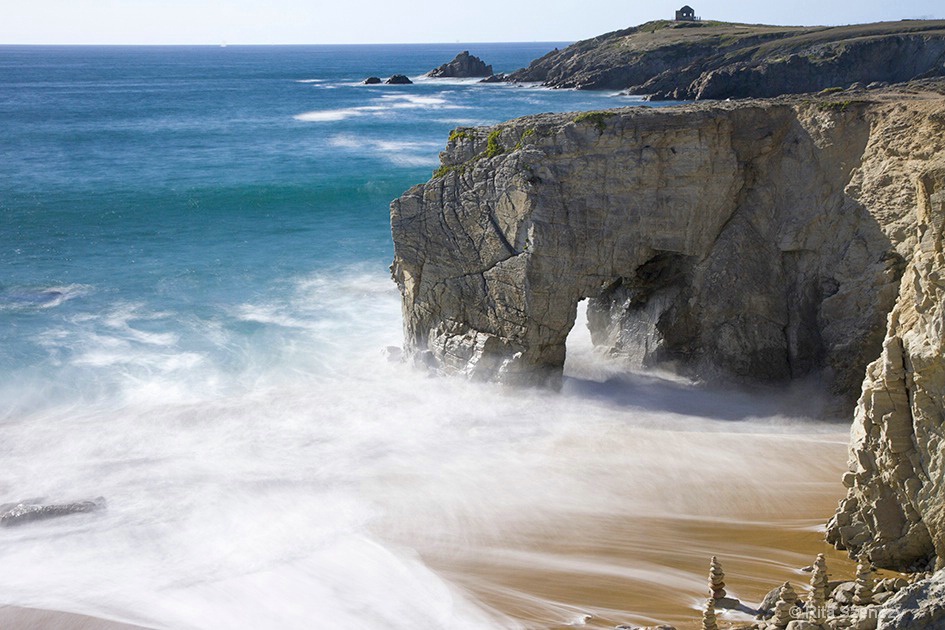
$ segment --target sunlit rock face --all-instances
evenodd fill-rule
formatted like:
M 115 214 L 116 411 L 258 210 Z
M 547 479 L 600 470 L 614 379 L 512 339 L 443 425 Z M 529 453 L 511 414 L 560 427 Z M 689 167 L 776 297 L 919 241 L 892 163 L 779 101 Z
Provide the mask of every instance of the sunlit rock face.
M 402 292 L 406 356 L 437 371 L 487 380 L 553 385 L 559 381 L 578 301 L 587 297 L 594 344 L 637 365 L 668 367 L 702 379 L 782 380 L 822 371 L 839 393 L 855 399 L 867 365 L 906 333 L 891 330 L 884 347 L 887 315 L 909 298 L 901 278 L 917 278 L 916 253 L 934 224 L 932 206 L 937 184 L 930 164 L 943 154 L 945 111 L 940 97 L 906 101 L 888 96 L 872 102 L 833 102 L 822 99 L 787 99 L 654 110 L 635 108 L 595 113 L 533 116 L 489 128 L 455 130 L 432 180 L 409 190 L 390 208 L 396 256 L 391 271 Z M 853 550 L 870 549 L 880 565 L 899 565 L 932 555 L 942 493 L 921 479 L 917 490 L 883 430 L 879 406 L 866 394 L 857 412 L 850 494 L 831 530 L 835 541 Z M 940 457 L 931 427 L 941 425 L 942 399 L 921 398 L 928 421 L 914 442 L 913 472 Z M 900 409 L 915 409 L 913 382 L 889 370 Z M 938 293 L 924 291 L 928 321 L 936 318 Z M 889 430 L 898 450 L 909 435 L 901 421 Z M 874 364 L 867 379 L 867 390 L 888 375 Z M 930 257 L 923 287 L 941 265 Z M 915 319 L 895 319 L 892 325 L 912 329 Z M 921 355 L 934 364 L 935 347 Z M 927 338 L 942 339 L 930 323 Z M 930 499 L 908 503 L 909 493 Z M 891 502 L 903 513 L 888 517 Z M 893 484 L 889 475 L 905 475 Z
M 850 473 L 844 479 L 850 490 L 828 529 L 831 541 L 854 550 L 866 551 L 874 561 L 887 566 L 909 568 L 910 563 L 921 565 L 933 555 L 940 568 L 945 555 L 945 428 L 942 421 L 945 408 L 945 276 L 945 159 L 917 175 L 918 219 L 914 251 L 901 284 L 899 298 L 890 315 L 881 357 L 869 365 L 852 431 Z

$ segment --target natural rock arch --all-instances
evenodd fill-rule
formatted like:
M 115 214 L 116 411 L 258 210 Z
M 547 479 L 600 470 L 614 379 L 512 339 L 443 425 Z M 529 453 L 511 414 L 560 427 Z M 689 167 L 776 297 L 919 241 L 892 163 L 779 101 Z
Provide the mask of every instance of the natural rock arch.
M 395 246 L 394 277 L 403 292 L 406 353 L 444 372 L 524 383 L 557 383 L 578 300 L 590 298 L 594 341 L 653 363 L 672 361 L 682 369 L 706 377 L 721 375 L 768 380 L 793 377 L 829 366 L 847 392 L 860 382 L 865 364 L 879 353 L 884 318 L 894 302 L 903 261 L 869 210 L 845 191 L 869 139 L 870 125 L 863 115 L 782 104 L 610 112 L 525 118 L 490 130 L 454 131 L 437 176 L 393 202 L 391 215 Z

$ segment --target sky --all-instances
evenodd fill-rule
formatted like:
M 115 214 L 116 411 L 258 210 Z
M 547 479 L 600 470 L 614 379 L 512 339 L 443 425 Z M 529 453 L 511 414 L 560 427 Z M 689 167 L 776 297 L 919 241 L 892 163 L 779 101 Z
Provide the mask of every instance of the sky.
M 719 0 L 478 0 L 462 4 L 437 0 L 336 0 L 330 3 L 325 0 L 0 0 L 0 44 L 326 44 L 573 41 L 657 19 L 673 18 L 674 11 L 687 1 L 702 18 L 737 22 L 798 25 L 859 23 L 916 18 L 945 18 L 945 3 L 940 0 L 862 0 L 858 1 L 788 0 L 783 2 Z

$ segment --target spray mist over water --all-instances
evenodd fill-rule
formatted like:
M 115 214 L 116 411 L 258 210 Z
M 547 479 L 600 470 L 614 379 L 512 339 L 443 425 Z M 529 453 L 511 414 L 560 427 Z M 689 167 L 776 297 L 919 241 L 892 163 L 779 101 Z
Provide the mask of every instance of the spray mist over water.
M 832 476 L 844 440 L 837 427 L 778 412 L 792 401 L 735 392 L 703 391 L 673 379 L 629 375 L 596 356 L 579 322 L 570 342 L 564 391 L 517 390 L 426 375 L 385 359 L 380 352 L 400 339 L 399 297 L 388 279 L 351 267 L 342 273 L 313 275 L 288 283 L 282 297 L 236 306 L 205 320 L 184 322 L 215 346 L 193 348 L 187 333 L 172 330 L 173 313 L 151 312 L 142 304 L 119 302 L 99 316 L 83 315 L 68 329 L 46 333 L 79 349 L 59 370 L 59 379 L 74 379 L 74 391 L 88 391 L 82 379 L 99 380 L 98 398 L 73 397 L 36 406 L 12 403 L 4 414 L 2 497 L 46 496 L 55 501 L 105 495 L 108 512 L 0 530 L 5 571 L 0 572 L 0 588 L 9 603 L 82 612 L 162 627 L 310 627 L 315 619 L 349 628 L 516 627 L 527 619 L 566 623 L 586 614 L 620 616 L 633 610 L 567 603 L 527 589 L 525 575 L 568 575 L 614 583 L 628 580 L 670 592 L 699 593 L 702 576 L 678 567 L 672 557 L 652 558 L 652 550 L 698 546 L 681 531 L 695 519 L 725 526 L 792 518 L 814 485 Z M 593 548 L 617 522 L 628 548 L 608 557 Z M 510 583 L 489 574 L 501 567 L 524 578 Z M 811 467 L 799 475 L 798 461 Z

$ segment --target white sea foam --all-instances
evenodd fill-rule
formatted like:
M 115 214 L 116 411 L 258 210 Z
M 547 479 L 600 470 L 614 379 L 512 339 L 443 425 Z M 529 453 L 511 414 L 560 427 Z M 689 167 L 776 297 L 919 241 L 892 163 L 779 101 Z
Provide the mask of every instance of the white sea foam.
M 703 578 L 643 562 L 632 565 L 554 556 L 534 549 L 532 536 L 580 517 L 621 519 L 631 527 L 641 518 L 713 518 L 735 514 L 746 505 L 759 517 L 791 511 L 791 498 L 810 491 L 809 479 L 829 467 L 818 454 L 844 452 L 844 433 L 835 427 L 813 429 L 801 412 L 817 413 L 806 394 L 798 399 L 701 390 L 679 380 L 627 374 L 611 363 L 601 366 L 580 326 L 569 341 L 568 375 L 562 392 L 520 391 L 428 375 L 382 359 L 381 349 L 401 341 L 399 294 L 385 274 L 354 267 L 282 282 L 270 294 L 203 322 L 125 302 L 44 336 L 51 353 L 62 346 L 79 348 L 78 356 L 62 367 L 65 390 L 84 393 L 8 407 L 2 421 L 0 503 L 38 495 L 57 501 L 105 495 L 107 512 L 0 530 L 0 587 L 5 603 L 73 610 L 157 627 L 352 628 L 503 628 L 523 625 L 490 611 L 425 564 L 422 557 L 475 555 L 503 560 L 506 566 L 696 588 Z M 579 610 L 536 599 L 557 620 L 575 619 Z M 674 554 L 677 543 L 653 532 L 648 544 Z M 3 399 L 44 388 L 35 382 L 29 388 L 0 385 Z M 193 346 L 190 329 L 209 347 Z
M 361 115 L 364 111 L 360 108 L 349 108 L 345 109 L 325 110 L 307 112 L 294 116 L 294 119 L 306 122 L 334 122 L 344 120 L 351 117 Z
M 481 77 L 469 78 L 433 78 L 423 75 L 412 79 L 415 83 L 420 84 L 449 85 L 453 86 L 460 85 L 476 85 L 481 83 Z M 481 84 L 484 86 L 499 85 L 497 84 Z
M 438 162 L 438 152 L 441 147 L 441 142 L 378 140 L 348 134 L 337 134 L 329 139 L 330 145 L 338 148 L 355 150 L 360 153 L 375 154 L 380 155 L 392 163 L 399 166 L 436 166 Z
M 306 122 L 335 122 L 355 116 L 370 114 L 378 116 L 389 116 L 393 110 L 431 109 L 435 110 L 466 109 L 466 107 L 450 103 L 444 94 L 434 95 L 436 96 L 408 94 L 383 94 L 371 101 L 372 104 L 348 108 L 311 111 L 296 115 L 294 119 Z

